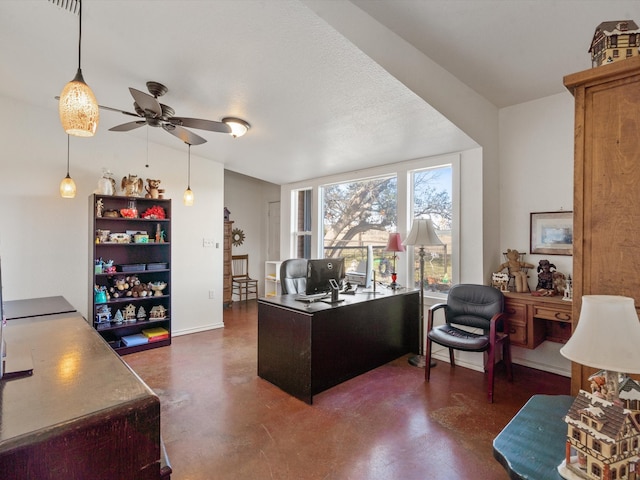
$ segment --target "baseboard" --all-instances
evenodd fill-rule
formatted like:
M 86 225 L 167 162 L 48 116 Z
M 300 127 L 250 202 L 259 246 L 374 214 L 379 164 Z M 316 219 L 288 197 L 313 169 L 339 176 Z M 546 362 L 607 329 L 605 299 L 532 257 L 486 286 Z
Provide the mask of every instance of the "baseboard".
M 174 337 L 191 334 L 196 333 L 222 328 L 224 328 L 224 322 L 220 322 L 214 324 L 206 325 L 195 328 L 178 330 L 172 330 L 171 336 Z

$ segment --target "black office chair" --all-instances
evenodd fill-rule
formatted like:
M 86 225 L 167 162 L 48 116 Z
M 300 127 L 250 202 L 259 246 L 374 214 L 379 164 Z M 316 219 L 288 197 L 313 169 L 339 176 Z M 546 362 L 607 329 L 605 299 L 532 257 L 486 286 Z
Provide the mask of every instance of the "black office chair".
M 305 293 L 306 285 L 307 259 L 289 259 L 282 262 L 280 269 L 280 279 L 282 294 L 297 293 Z
M 477 352 L 487 352 L 486 358 L 485 369 L 488 373 L 488 399 L 491 404 L 493 399 L 495 352 L 497 347 L 502 343 L 503 351 L 503 358 L 506 368 L 508 381 L 512 381 L 512 369 L 507 317 L 504 312 L 504 298 L 502 292 L 492 287 L 481 285 L 459 284 L 452 287 L 449 292 L 447 302 L 434 305 L 428 310 L 428 326 L 426 356 L 425 379 L 428 383 L 430 377 L 432 345 L 433 342 L 448 348 L 451 366 L 455 368 L 454 350 Z M 445 324 L 434 327 L 433 322 L 434 312 L 444 308 Z M 453 325 L 482 329 L 482 333 L 473 333 Z

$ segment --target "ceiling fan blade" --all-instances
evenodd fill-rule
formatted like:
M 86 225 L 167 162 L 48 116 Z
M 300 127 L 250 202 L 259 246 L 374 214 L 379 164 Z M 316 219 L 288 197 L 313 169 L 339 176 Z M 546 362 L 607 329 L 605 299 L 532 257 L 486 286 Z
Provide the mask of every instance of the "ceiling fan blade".
M 98 105 L 99 108 L 102 109 L 122 114 L 136 117 L 140 117 L 138 114 L 117 109 L 114 108 L 101 105 Z
M 231 134 L 231 128 L 226 124 L 222 122 L 194 118 L 180 117 L 171 117 L 169 120 L 172 124 L 180 126 L 194 128 L 211 131 Z
M 191 145 L 197 145 L 201 144 L 206 143 L 207 140 L 192 132 L 180 126 L 176 125 L 169 124 L 165 124 L 161 127 L 171 134 L 177 137 L 184 142 Z
M 148 94 L 138 90 L 130 87 L 129 90 L 132 96 L 137 104 L 144 112 L 148 112 L 150 116 L 160 117 L 162 114 L 162 109 L 159 103 L 156 98 Z
M 130 122 L 115 126 L 109 129 L 109 131 L 124 132 L 132 130 L 136 128 L 138 128 L 145 125 L 147 121 L 141 120 L 140 121 Z

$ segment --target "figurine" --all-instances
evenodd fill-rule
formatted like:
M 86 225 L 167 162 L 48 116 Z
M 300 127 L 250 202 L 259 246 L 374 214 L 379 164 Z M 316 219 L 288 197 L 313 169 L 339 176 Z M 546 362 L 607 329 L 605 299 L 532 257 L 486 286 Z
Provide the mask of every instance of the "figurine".
M 553 273 L 557 267 L 555 265 L 550 263 L 549 260 L 544 259 L 539 261 L 539 264 L 537 268 L 538 276 L 538 283 L 536 287 L 537 291 L 543 290 L 554 291 Z
M 115 180 L 112 173 L 107 169 L 103 168 L 102 172 L 102 177 L 98 181 L 98 188 L 95 193 L 103 195 L 114 195 L 116 191 L 116 187 Z
M 506 256 L 508 261 L 501 264 L 496 273 L 500 272 L 506 268 L 510 276 L 514 278 L 516 292 L 529 292 L 530 290 L 527 280 L 528 276 L 526 270 L 522 269 L 534 268 L 534 265 L 519 260 L 521 255 L 517 250 L 507 249 Z
M 121 182 L 121 187 L 125 196 L 132 197 L 139 197 L 142 191 L 143 187 L 143 181 L 137 175 L 133 175 L 129 174 L 128 176 L 123 178 Z
M 145 188 L 146 192 L 145 197 L 146 198 L 158 199 L 163 198 L 164 189 L 160 189 L 159 186 L 161 182 L 160 180 L 151 179 L 147 178 L 146 180 L 148 184 Z

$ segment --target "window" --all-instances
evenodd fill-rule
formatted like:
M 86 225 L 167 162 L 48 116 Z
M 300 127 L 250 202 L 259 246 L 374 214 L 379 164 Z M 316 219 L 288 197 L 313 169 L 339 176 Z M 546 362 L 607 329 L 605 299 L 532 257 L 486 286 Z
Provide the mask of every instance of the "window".
M 572 438 L 578 441 L 581 441 L 581 433 L 578 429 L 574 428 L 572 432 Z
M 452 164 L 447 164 L 434 167 L 410 171 L 410 179 L 412 198 L 411 213 L 412 218 L 430 218 L 442 245 L 432 246 L 425 246 L 425 287 L 432 291 L 447 292 L 451 285 L 452 224 L 453 219 L 452 196 Z M 415 286 L 419 288 L 419 254 L 415 254 L 414 274 Z
M 386 247 L 389 232 L 397 229 L 397 176 L 390 175 L 322 186 L 323 248 L 325 257 L 344 257 L 347 271 L 356 270 L 358 266 L 366 257 L 368 244 L 373 246 L 374 268 L 382 281 L 386 281 L 391 272 L 383 258 L 383 252 Z
M 293 196 L 292 200 L 294 217 L 293 226 L 294 224 L 294 245 L 296 258 L 311 258 L 312 222 L 312 189 L 302 189 L 293 191 Z
M 595 476 L 597 478 L 601 478 L 601 470 L 600 466 L 594 463 L 591 466 L 591 474 Z
M 592 449 L 597 452 L 600 453 L 601 453 L 601 445 L 600 441 L 594 439 L 592 442 Z

